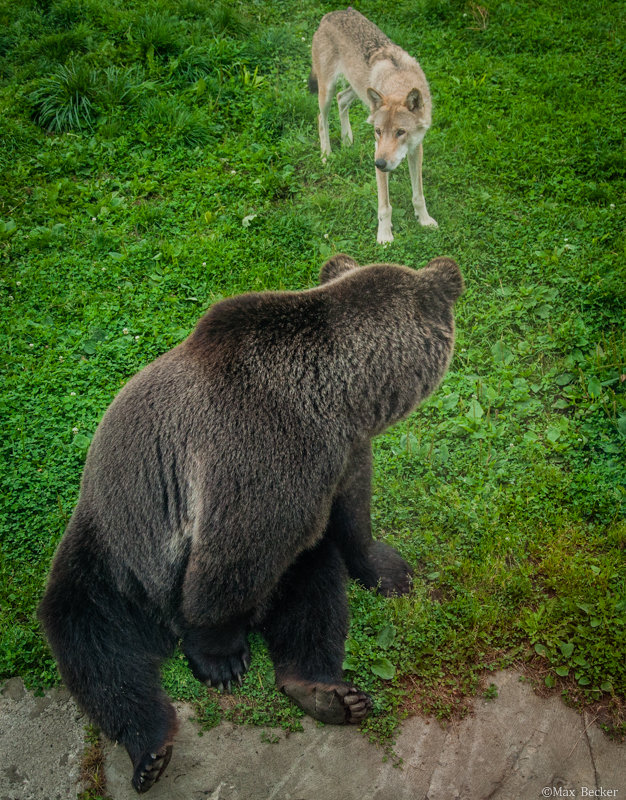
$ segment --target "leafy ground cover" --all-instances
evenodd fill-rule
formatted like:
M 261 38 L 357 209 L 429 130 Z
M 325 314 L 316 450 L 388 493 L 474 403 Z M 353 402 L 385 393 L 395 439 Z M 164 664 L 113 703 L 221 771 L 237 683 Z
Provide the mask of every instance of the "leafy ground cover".
M 434 123 L 425 143 L 425 197 L 440 229 L 421 229 L 413 218 L 408 171 L 403 164 L 391 181 L 396 242 L 384 249 L 376 244 L 376 195 L 371 131 L 362 108 L 352 110 L 355 145 L 341 150 L 336 110 L 331 117 L 334 152 L 325 166 L 319 158 L 315 99 L 306 93 L 312 34 L 329 3 L 281 1 L 216 4 L 208 0 L 0 1 L 0 244 L 3 379 L 0 449 L 0 677 L 20 674 L 35 688 L 59 679 L 33 615 L 52 556 L 77 497 L 82 466 L 96 423 L 127 377 L 184 337 L 211 302 L 239 291 L 311 287 L 325 257 L 344 250 L 363 263 L 388 260 L 419 267 L 436 255 L 451 254 L 463 268 L 468 290 L 457 307 L 458 345 L 450 371 L 434 398 L 375 443 L 375 535 L 394 544 L 416 567 L 412 595 L 387 601 L 351 585 L 352 625 L 346 651 L 345 674 L 375 696 L 375 713 L 366 726 L 373 736 L 389 737 L 403 712 L 419 710 L 446 716 L 464 711 L 467 696 L 483 691 L 485 670 L 513 663 L 524 665 L 535 682 L 579 705 L 588 705 L 608 728 L 624 732 L 626 685 L 626 326 L 624 98 L 624 25 L 617 1 L 592 0 L 588 3 L 418 0 L 394 4 L 365 0 L 355 6 L 419 59 L 429 79 L 434 100 Z M 164 682 L 171 694 L 196 702 L 199 719 L 209 726 L 223 717 L 298 727 L 298 712 L 273 690 L 271 662 L 258 636 L 251 670 L 238 694 L 225 699 L 197 684 L 178 654 L 165 666 Z

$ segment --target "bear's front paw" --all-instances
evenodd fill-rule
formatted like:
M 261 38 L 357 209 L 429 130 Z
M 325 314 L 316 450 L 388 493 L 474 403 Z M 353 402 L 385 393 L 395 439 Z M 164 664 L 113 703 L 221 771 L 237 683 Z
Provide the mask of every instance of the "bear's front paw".
M 390 546 L 383 542 L 374 542 L 369 553 L 371 563 L 378 580 L 378 591 L 385 596 L 402 595 L 410 591 L 412 584 L 412 570 L 408 563 Z
M 135 766 L 134 773 L 132 780 L 132 785 L 138 793 L 145 793 L 157 782 L 166 768 L 170 760 L 172 752 L 172 745 L 166 745 L 156 752 L 148 752 L 143 754 Z

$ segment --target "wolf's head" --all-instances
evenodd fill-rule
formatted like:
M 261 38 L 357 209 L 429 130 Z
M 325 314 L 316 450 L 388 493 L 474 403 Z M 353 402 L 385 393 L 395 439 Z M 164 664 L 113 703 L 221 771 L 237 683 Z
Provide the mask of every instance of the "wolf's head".
M 420 90 L 416 88 L 411 89 L 406 97 L 384 96 L 375 89 L 370 87 L 367 92 L 371 112 L 368 120 L 374 127 L 376 139 L 375 164 L 378 169 L 384 172 L 393 171 L 401 162 L 409 151 L 413 151 L 423 139 L 431 123 L 429 108 L 424 102 Z

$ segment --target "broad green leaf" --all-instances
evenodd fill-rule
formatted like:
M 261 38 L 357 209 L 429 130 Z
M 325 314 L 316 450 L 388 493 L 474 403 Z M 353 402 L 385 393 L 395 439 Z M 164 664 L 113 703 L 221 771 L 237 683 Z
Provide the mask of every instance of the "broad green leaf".
M 15 221 L 11 219 L 5 221 L 0 220 L 0 240 L 4 240 L 9 238 L 16 233 L 17 227 Z
M 502 340 L 498 340 L 491 348 L 491 352 L 496 363 L 507 363 L 511 360 L 512 356 L 510 349 L 506 347 Z
M 623 453 L 624 449 L 623 445 L 614 443 L 604 443 L 600 445 L 602 450 L 607 453 L 612 454 L 618 455 Z
M 466 413 L 466 417 L 473 420 L 478 420 L 484 416 L 484 412 L 482 407 L 477 399 L 473 398 L 470 401 L 469 408 Z
M 72 442 L 73 446 L 77 448 L 82 451 L 86 451 L 88 449 L 91 442 L 91 437 L 80 433 L 79 433 L 74 436 Z
M 562 431 L 558 426 L 553 425 L 548 428 L 546 433 L 546 437 L 549 441 L 553 443 L 557 441 L 561 437 Z
M 447 411 L 451 410 L 457 406 L 459 399 L 459 394 L 454 392 L 443 397 L 442 403 L 443 409 Z
M 598 397 L 602 391 L 602 386 L 600 382 L 597 378 L 593 377 L 589 379 L 587 386 L 587 390 L 589 394 L 592 398 Z
M 379 645 L 384 648 L 388 647 L 394 640 L 396 634 L 396 630 L 393 624 L 389 623 L 382 628 L 377 635 L 376 640 Z
M 372 673 L 386 680 L 391 680 L 395 674 L 395 666 L 386 658 L 382 657 L 374 660 L 371 664 L 370 668 Z

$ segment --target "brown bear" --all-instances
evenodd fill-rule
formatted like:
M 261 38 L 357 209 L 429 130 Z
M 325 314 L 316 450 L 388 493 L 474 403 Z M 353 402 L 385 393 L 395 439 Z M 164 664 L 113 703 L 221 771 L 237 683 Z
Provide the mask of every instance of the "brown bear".
M 64 680 L 78 702 L 107 736 L 125 745 L 134 766 L 133 785 L 140 793 L 149 789 L 169 762 L 176 725 L 175 709 L 160 687 L 160 665 L 179 641 L 195 676 L 210 685 L 225 686 L 241 678 L 249 663 L 248 630 L 260 630 L 268 643 L 279 687 L 313 717 L 330 723 L 358 722 L 370 712 L 371 698 L 342 679 L 342 662 L 348 623 L 346 576 L 388 594 L 409 591 L 411 568 L 390 546 L 372 540 L 370 521 L 371 438 L 407 415 L 438 386 L 451 358 L 454 338 L 453 306 L 464 287 L 456 262 L 439 257 L 420 270 L 385 263 L 360 267 L 349 256 L 337 255 L 322 267 L 320 286 L 304 291 L 243 294 L 214 304 L 185 341 L 144 368 L 117 395 L 98 426 L 86 459 L 79 501 L 57 551 L 39 614 Z

